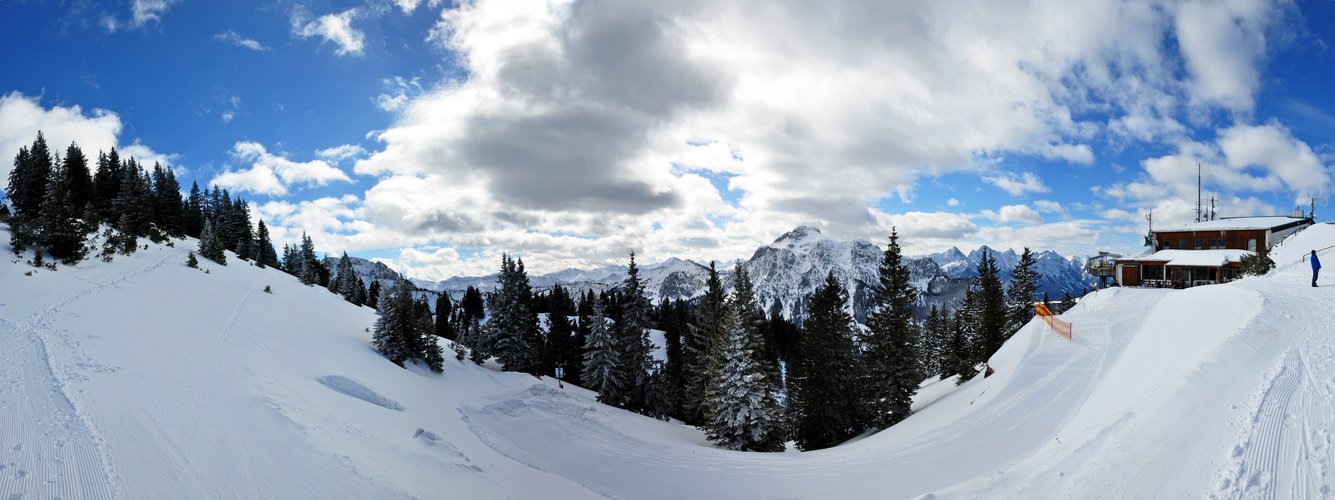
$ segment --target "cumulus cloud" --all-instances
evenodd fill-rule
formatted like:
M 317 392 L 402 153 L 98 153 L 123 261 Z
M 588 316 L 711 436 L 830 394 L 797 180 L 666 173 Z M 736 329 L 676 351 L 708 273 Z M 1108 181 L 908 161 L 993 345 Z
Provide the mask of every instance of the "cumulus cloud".
M 1044 185 L 1041 179 L 1032 172 L 1026 172 L 1019 176 L 1008 172 L 995 175 L 983 176 L 983 180 L 998 187 L 1012 196 L 1021 196 L 1027 193 L 1045 193 L 1051 191 L 1048 187 Z
M 308 12 L 303 8 L 298 7 L 291 17 L 292 33 L 303 39 L 319 36 L 325 40 L 333 43 L 338 47 L 335 53 L 340 56 L 349 55 L 360 56 L 364 48 L 364 33 L 350 26 L 352 19 L 358 15 L 358 9 L 353 8 L 337 14 L 327 14 L 311 20 Z
M 235 45 L 241 47 L 261 52 L 268 52 L 270 48 L 253 39 L 249 39 L 244 37 L 235 31 L 230 29 L 226 31 L 215 35 L 213 39 Z
M 1299 205 L 1330 189 L 1332 181 L 1329 166 L 1308 144 L 1294 137 L 1286 127 L 1272 121 L 1261 125 L 1240 124 L 1217 130 L 1214 142 L 1180 141 L 1176 153 L 1142 161 L 1143 172 L 1136 181 L 1095 188 L 1097 194 L 1155 210 L 1156 220 L 1178 222 L 1195 221 L 1198 183 L 1197 175 L 1200 171 L 1207 197 L 1213 195 L 1219 199 L 1218 208 L 1227 216 L 1277 213 L 1270 204 L 1257 202 L 1254 197 L 1243 197 L 1239 193 L 1256 192 L 1274 194 L 1289 193 Z
M 243 141 L 235 144 L 230 153 L 236 160 L 245 164 L 249 164 L 249 168 L 237 170 L 228 169 L 213 179 L 210 183 L 238 192 L 243 191 L 274 196 L 286 195 L 293 184 L 324 185 L 333 181 L 352 181 L 345 173 L 322 160 L 314 160 L 307 162 L 294 162 L 282 156 L 269 153 L 263 145 L 253 142 Z
M 885 214 L 868 208 L 893 195 L 908 200 L 921 177 L 995 167 L 1008 152 L 1088 166 L 1096 160 L 1094 141 L 1131 142 L 1188 141 L 1185 110 L 1249 110 L 1260 82 L 1243 70 L 1222 83 L 1207 80 L 1222 67 L 1261 71 L 1275 8 L 1259 0 L 1234 0 L 1226 10 L 1236 28 L 1197 16 L 1196 7 L 1170 2 L 1065 2 L 1036 4 L 1016 1 L 914 2 L 649 2 L 512 0 L 465 2 L 444 12 L 428 38 L 466 66 L 467 78 L 426 90 L 400 79 L 389 82 L 375 104 L 396 114 L 396 124 L 374 135 L 384 148 L 356 161 L 355 172 L 380 178 L 362 199 L 361 213 L 405 240 L 423 238 L 433 245 L 512 244 L 570 255 L 595 243 L 637 245 L 687 257 L 702 246 L 750 249 L 799 223 L 819 224 L 835 237 L 861 237 L 884 228 Z M 1014 197 L 1050 191 L 1033 171 L 983 173 L 984 179 Z M 1064 213 L 1037 203 L 1005 212 L 1006 219 L 1038 226 L 1090 228 L 1090 221 L 1064 226 L 1043 223 L 1040 213 Z M 1152 194 L 1154 179 L 1102 190 L 1131 198 Z M 327 25 L 294 15 L 294 33 L 315 36 Z M 354 10 L 327 24 L 349 29 Z M 1187 36 L 1180 45 L 1162 43 Z

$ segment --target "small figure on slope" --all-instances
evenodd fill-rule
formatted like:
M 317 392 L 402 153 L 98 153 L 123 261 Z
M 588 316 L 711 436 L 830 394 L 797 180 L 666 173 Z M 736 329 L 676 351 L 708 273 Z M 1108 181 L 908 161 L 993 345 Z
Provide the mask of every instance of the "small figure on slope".
M 1315 250 L 1312 250 L 1311 255 L 1311 264 L 1313 272 L 1312 285 L 1313 287 L 1317 287 L 1317 282 L 1319 271 L 1321 267 L 1320 261 L 1319 261 Z

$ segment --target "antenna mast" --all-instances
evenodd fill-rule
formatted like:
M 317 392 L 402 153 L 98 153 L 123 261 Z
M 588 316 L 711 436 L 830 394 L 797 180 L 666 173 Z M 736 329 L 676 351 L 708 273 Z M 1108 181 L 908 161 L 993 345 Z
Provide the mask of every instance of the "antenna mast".
M 1198 224 L 1200 220 L 1200 161 L 1196 161 L 1196 220 Z

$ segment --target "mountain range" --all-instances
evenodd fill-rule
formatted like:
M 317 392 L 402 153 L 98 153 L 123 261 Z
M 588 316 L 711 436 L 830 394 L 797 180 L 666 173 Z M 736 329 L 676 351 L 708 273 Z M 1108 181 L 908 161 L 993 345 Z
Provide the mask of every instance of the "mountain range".
M 864 239 L 839 240 L 823 235 L 816 227 L 801 226 L 780 236 L 771 244 L 759 247 L 749 259 L 743 262 L 755 287 L 758 302 L 768 315 L 775 313 L 797 320 L 805 318 L 809 298 L 831 271 L 848 291 L 853 314 L 860 319 L 870 310 L 884 249 Z M 1000 251 L 983 246 L 966 253 L 955 247 L 935 254 L 905 258 L 914 285 L 919 291 L 918 312 L 925 315 L 932 306 L 954 308 L 961 300 L 985 251 L 996 259 L 1003 283 L 1009 283 L 1011 271 L 1021 256 L 1013 250 Z M 641 266 L 639 275 L 649 299 L 654 302 L 695 299 L 704 293 L 709 270 L 707 265 L 674 257 L 655 265 Z M 1038 294 L 1056 300 L 1066 293 L 1077 296 L 1097 285 L 1096 279 L 1084 272 L 1082 257 L 1066 257 L 1051 251 L 1035 252 L 1036 268 L 1042 276 L 1038 283 Z M 569 269 L 547 274 L 529 276 L 534 292 L 541 292 L 558 284 L 574 292 L 601 291 L 617 287 L 626 279 L 626 266 L 608 266 L 589 270 Z M 446 293 L 457 299 L 470 285 L 486 293 L 496 287 L 498 274 L 474 277 L 455 277 L 442 281 L 411 280 L 419 289 Z M 734 279 L 731 265 L 723 265 L 718 270 L 728 291 Z M 383 269 L 355 259 L 354 266 L 362 276 L 363 269 L 376 269 L 384 279 Z

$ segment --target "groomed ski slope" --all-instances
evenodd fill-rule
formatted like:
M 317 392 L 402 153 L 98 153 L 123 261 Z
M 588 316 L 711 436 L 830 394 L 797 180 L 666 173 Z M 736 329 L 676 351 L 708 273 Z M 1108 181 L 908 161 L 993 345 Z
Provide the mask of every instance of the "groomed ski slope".
M 1321 288 L 1311 288 L 1306 252 L 1335 245 L 1335 226 L 1320 224 L 1286 240 L 1272 255 L 1280 266 L 1270 276 L 1187 290 L 1109 289 L 1092 294 L 1062 317 L 1076 325 L 1072 343 L 1031 322 L 991 359 L 997 374 L 954 387 L 953 380 L 925 384 L 914 415 L 897 426 L 832 449 L 803 453 L 740 453 L 714 449 L 692 428 L 642 417 L 594 403 L 590 392 L 521 374 L 500 373 L 447 357 L 444 374 L 395 367 L 368 347 L 374 311 L 350 305 L 324 290 L 302 286 L 290 276 L 232 259 L 226 268 L 200 259 L 208 274 L 184 265 L 192 240 L 59 270 L 33 269 L 0 245 L 0 331 L 0 498 L 922 498 L 1331 498 L 1332 417 L 1335 413 L 1335 275 Z

